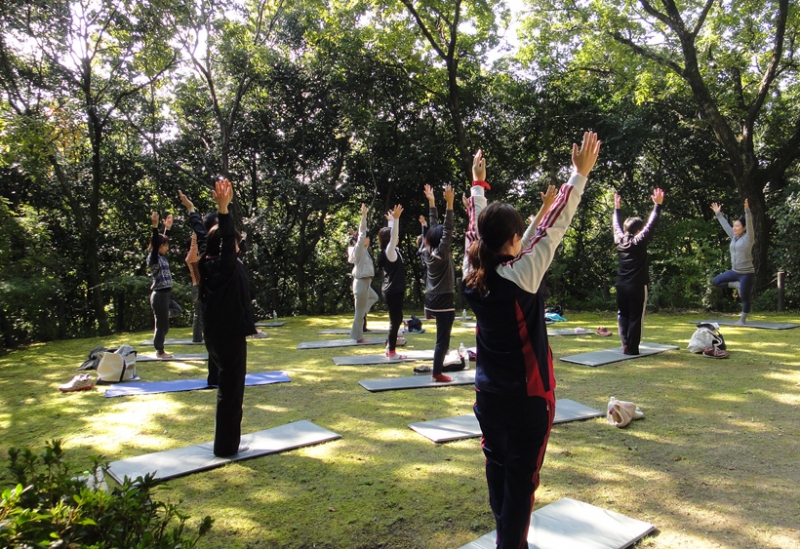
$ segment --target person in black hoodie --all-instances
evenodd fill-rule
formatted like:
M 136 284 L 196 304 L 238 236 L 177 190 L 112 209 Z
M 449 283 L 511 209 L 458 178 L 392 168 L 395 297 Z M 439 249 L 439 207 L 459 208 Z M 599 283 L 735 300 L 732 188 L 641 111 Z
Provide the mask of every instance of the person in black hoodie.
M 194 210 L 192 203 L 181 193 L 181 200 L 188 209 L 193 230 L 197 235 L 201 259 L 199 265 L 201 277 L 200 288 L 200 298 L 203 309 L 206 347 L 209 355 L 209 384 L 218 386 L 214 444 L 213 451 L 216 456 L 224 457 L 236 454 L 239 450 L 247 353 L 247 336 L 256 334 L 255 319 L 250 306 L 250 293 L 246 270 L 237 257 L 240 237 L 234 227 L 228 208 L 233 196 L 232 184 L 226 179 L 216 181 L 213 197 L 218 206 L 219 222 L 206 233 L 201 217 Z M 214 372 L 218 379 L 212 379 Z
M 651 197 L 654 203 L 654 208 L 646 224 L 638 217 L 627 218 L 621 228 L 619 222 L 620 204 L 621 200 L 619 195 L 615 193 L 615 208 L 612 220 L 614 239 L 618 255 L 618 274 L 616 282 L 618 313 L 618 326 L 624 355 L 638 355 L 642 332 L 643 321 L 647 300 L 647 286 L 649 282 L 647 247 L 652 238 L 654 229 L 664 198 L 664 190 L 655 188 Z

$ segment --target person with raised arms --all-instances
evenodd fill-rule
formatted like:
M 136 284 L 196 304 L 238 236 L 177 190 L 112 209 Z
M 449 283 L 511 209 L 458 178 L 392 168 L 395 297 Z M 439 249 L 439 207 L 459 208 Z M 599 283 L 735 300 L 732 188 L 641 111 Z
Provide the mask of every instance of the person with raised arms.
M 395 352 L 398 342 L 398 332 L 403 322 L 403 302 L 406 286 L 404 261 L 397 247 L 399 239 L 399 219 L 403 211 L 402 205 L 397 205 L 386 214 L 388 226 L 381 229 L 378 234 L 381 250 L 378 260 L 378 267 L 383 269 L 384 277 L 382 288 L 383 297 L 389 311 L 390 326 L 386 350 L 386 356 L 392 360 L 401 360 L 406 357 Z
M 742 304 L 741 316 L 735 325 L 745 325 L 747 317 L 750 311 L 750 301 L 755 274 L 752 252 L 754 241 L 747 228 L 752 226 L 752 217 L 749 206 L 749 199 L 744 200 L 744 216 L 735 220 L 732 227 L 724 215 L 721 205 L 715 202 L 710 205 L 717 219 L 731 240 L 730 249 L 732 268 L 716 276 L 711 282 L 715 287 L 726 288 L 730 282 L 739 282 L 739 294 Z
M 367 216 L 368 208 L 363 202 L 360 209 L 361 215 L 357 236 L 351 237 L 350 244 L 347 251 L 348 255 L 348 263 L 353 264 L 352 272 L 353 280 L 353 290 L 355 310 L 354 317 L 349 337 L 360 343 L 364 341 L 364 332 L 366 328 L 366 316 L 372 307 L 378 300 L 378 295 L 371 286 L 374 275 L 374 267 L 373 260 L 369 252 L 370 240 L 367 231 Z
M 628 217 L 621 227 L 619 222 L 621 198 L 615 193 L 615 207 L 612 219 L 612 225 L 618 257 L 618 273 L 616 284 L 618 311 L 618 327 L 622 345 L 622 353 L 628 355 L 638 355 L 647 300 L 647 287 L 649 283 L 649 273 L 647 247 L 651 240 L 664 198 L 664 191 L 657 187 L 653 192 L 651 198 L 654 203 L 654 207 L 646 224 L 640 217 Z
M 555 385 L 552 352 L 548 343 L 541 282 L 576 211 L 589 174 L 596 161 L 600 146 L 596 133 L 585 132 L 581 147 L 573 145 L 572 159 L 574 170 L 568 182 L 563 185 L 551 205 L 544 203 L 541 221 L 526 228 L 522 217 L 512 205 L 496 202 L 488 206 L 484 195 L 487 188 L 485 162 L 480 150 L 474 156 L 468 230 L 466 236 L 467 269 L 465 273 L 465 296 L 476 317 L 477 365 L 475 379 L 476 397 L 474 412 L 480 424 L 490 505 L 497 527 L 497 549 L 519 549 L 527 546 L 527 537 L 535 493 L 555 412 Z
M 150 303 L 154 316 L 154 333 L 153 344 L 158 358 L 165 359 L 172 358 L 172 355 L 165 352 L 164 347 L 166 336 L 169 330 L 169 319 L 179 316 L 183 312 L 181 308 L 173 298 L 172 291 L 173 281 L 168 261 L 166 257 L 169 247 L 173 217 L 169 214 L 164 221 L 164 234 L 159 233 L 159 215 L 156 211 L 151 213 L 152 232 L 151 240 L 147 250 L 146 262 L 152 279 L 150 299 Z

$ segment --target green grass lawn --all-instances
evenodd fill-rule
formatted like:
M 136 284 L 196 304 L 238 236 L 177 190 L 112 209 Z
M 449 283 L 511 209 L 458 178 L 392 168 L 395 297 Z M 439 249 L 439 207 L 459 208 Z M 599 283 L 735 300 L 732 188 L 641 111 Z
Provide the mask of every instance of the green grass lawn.
M 615 336 L 607 339 L 592 335 L 549 338 L 556 360 L 557 396 L 604 410 L 610 396 L 637 403 L 646 415 L 623 430 L 608 426 L 603 418 L 554 426 L 545 460 L 536 508 L 567 496 L 656 524 L 658 531 L 637 546 L 649 548 L 787 548 L 800 546 L 800 466 L 800 358 L 797 353 L 800 329 L 780 331 L 722 327 L 731 358 L 715 361 L 684 350 L 694 329 L 688 322 L 704 315 L 648 315 L 644 340 L 681 346 L 681 350 L 594 368 L 560 362 L 557 357 L 618 345 L 614 314 L 566 314 L 569 322 L 555 327 L 610 327 Z M 349 326 L 349 316 L 290 319 L 284 328 L 265 328 L 271 337 L 249 342 L 249 372 L 286 370 L 292 382 L 245 389 L 244 434 L 304 419 L 342 435 L 337 441 L 246 461 L 168 481 L 156 492 L 160 500 L 181 501 L 193 524 L 208 513 L 216 522 L 199 548 L 456 549 L 493 529 L 478 438 L 437 445 L 406 427 L 409 423 L 470 413 L 475 391 L 469 386 L 370 393 L 357 385 L 360 379 L 411 375 L 412 364 L 335 367 L 331 357 L 383 352 L 380 346 L 297 351 L 298 342 L 343 337 L 315 335 L 318 329 Z M 0 454 L 5 462 L 8 448 L 27 446 L 39 452 L 47 439 L 62 438 L 70 463 L 87 468 L 90 456 L 100 454 L 110 461 L 213 440 L 214 390 L 104 399 L 103 388 L 65 395 L 58 391 L 93 347 L 137 343 L 153 335 L 142 331 L 109 337 L 38 344 L 0 357 Z M 205 363 L 139 363 L 138 374 L 147 381 L 205 377 Z M 408 349 L 433 349 L 435 325 L 426 321 L 426 334 L 408 336 Z M 474 332 L 455 322 L 451 345 L 474 345 Z M 751 319 L 800 323 L 798 315 L 756 315 Z M 169 352 L 202 352 L 202 347 L 166 347 Z M 385 314 L 369 315 L 372 326 L 389 322 Z M 187 329 L 174 329 L 168 337 L 190 337 Z M 11 486 L 11 478 L 2 467 L 2 489 Z

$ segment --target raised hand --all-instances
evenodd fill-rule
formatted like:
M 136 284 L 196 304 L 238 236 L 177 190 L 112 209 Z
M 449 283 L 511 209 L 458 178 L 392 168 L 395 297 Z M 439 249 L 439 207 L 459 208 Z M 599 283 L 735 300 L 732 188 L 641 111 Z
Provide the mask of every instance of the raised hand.
M 430 185 L 426 184 L 424 188 L 424 193 L 429 203 L 429 206 L 433 207 L 435 204 L 435 198 L 432 187 Z
M 722 210 L 721 205 L 715 202 L 711 204 L 711 209 L 715 212 L 713 213 L 717 214 Z
M 614 201 L 615 209 L 620 209 L 621 205 L 621 198 L 619 194 L 615 193 L 614 197 Z
M 473 176 L 473 180 L 481 181 L 485 181 L 486 175 L 486 170 L 485 159 L 482 154 L 482 150 L 479 149 L 475 154 L 473 160 L 472 170 Z
M 558 195 L 556 189 L 555 185 L 549 185 L 546 192 L 540 194 L 543 203 L 542 207 L 545 211 L 549 210 L 552 205 L 555 201 Z
M 651 197 L 654 203 L 659 205 L 663 203 L 664 198 L 665 194 L 663 190 L 659 188 L 655 188 L 653 192 L 652 197 Z
M 154 212 L 151 213 L 151 217 L 152 227 L 154 228 L 158 228 L 159 217 L 158 213 L 154 211 Z
M 580 150 L 577 144 L 573 144 L 572 159 L 576 172 L 584 176 L 588 176 L 594 165 L 598 157 L 601 143 L 597 138 L 597 133 L 589 131 L 584 133 Z
M 447 209 L 452 211 L 455 194 L 453 189 L 451 185 L 447 184 L 444 189 L 444 193 L 443 193 L 445 200 L 447 204 Z
M 465 209 L 469 210 L 469 202 L 467 197 L 463 192 L 461 197 L 462 199 L 462 204 L 464 205 Z
M 745 199 L 744 203 L 744 207 L 745 209 L 749 209 L 749 199 Z
M 170 214 L 165 218 L 164 223 L 165 230 L 171 230 L 171 228 L 173 224 L 173 216 Z
M 420 215 L 419 217 L 419 221 L 423 227 L 427 227 L 427 221 L 424 215 Z
M 392 216 L 395 220 L 399 219 L 403 211 L 403 207 L 400 205 L 396 205 L 392 211 L 390 212 Z
M 228 213 L 228 206 L 232 200 L 233 196 L 233 191 L 231 183 L 226 179 L 220 179 L 215 182 L 215 188 L 212 192 L 213 199 L 217 204 L 219 213 L 224 215 Z
M 361 214 L 362 218 L 366 218 L 367 216 L 368 211 L 368 207 L 363 203 L 362 202 L 360 209 Z
M 388 212 L 384 214 L 384 216 L 387 221 L 388 222 L 392 220 L 393 219 L 392 214 L 392 210 L 389 210 Z
M 191 201 L 183 192 L 179 190 L 178 193 L 181 202 L 187 210 L 190 213 L 194 211 L 194 207 L 192 202 Z

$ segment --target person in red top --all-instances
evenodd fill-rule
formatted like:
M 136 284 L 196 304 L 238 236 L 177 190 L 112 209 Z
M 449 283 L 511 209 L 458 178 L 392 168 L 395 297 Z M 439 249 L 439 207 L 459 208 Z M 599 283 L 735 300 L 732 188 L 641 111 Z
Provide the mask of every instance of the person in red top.
M 535 220 L 526 229 L 522 217 L 510 204 L 494 203 L 487 207 L 484 195 L 486 170 L 481 150 L 475 156 L 473 166 L 474 180 L 469 200 L 469 223 L 466 239 L 465 295 L 477 320 L 476 334 L 477 352 L 475 414 L 481 428 L 490 506 L 497 525 L 497 549 L 519 549 L 528 547 L 527 538 L 535 491 L 539 483 L 539 475 L 555 413 L 555 381 L 544 316 L 544 297 L 540 291 L 540 284 L 576 210 L 588 176 L 598 156 L 600 144 L 595 133 L 586 132 L 580 149 L 574 144 L 572 156 L 574 172 L 550 206 L 544 203 L 538 227 Z

